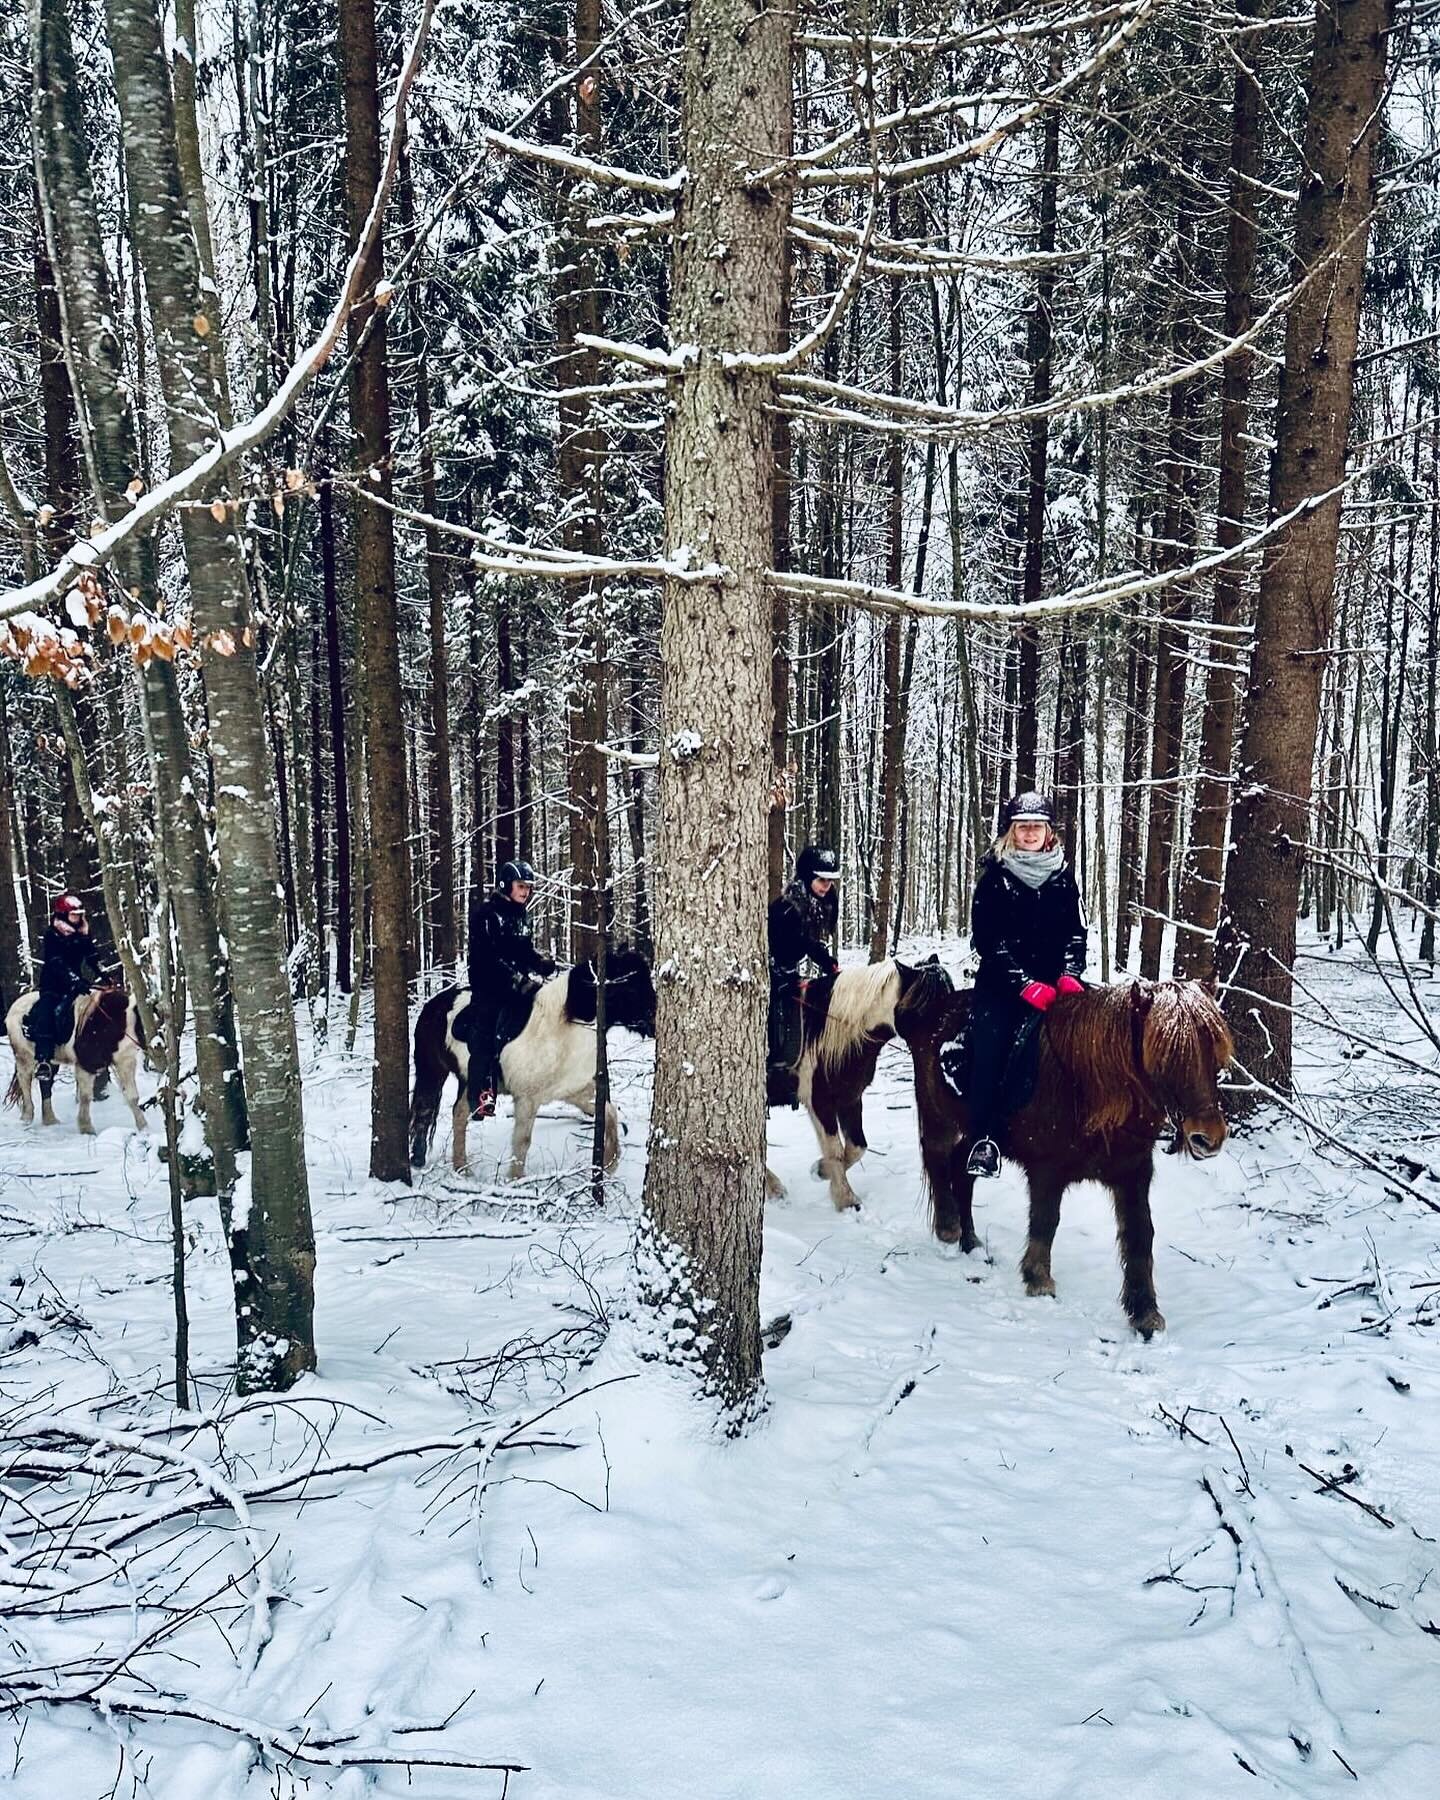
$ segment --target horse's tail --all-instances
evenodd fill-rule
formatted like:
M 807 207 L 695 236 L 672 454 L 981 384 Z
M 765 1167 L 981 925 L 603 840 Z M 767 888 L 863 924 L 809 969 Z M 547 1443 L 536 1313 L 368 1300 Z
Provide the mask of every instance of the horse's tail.
M 22 1099 L 18 1070 L 12 1076 L 11 1082 L 4 1096 L 4 1106 L 13 1107 L 19 1104 Z
M 413 1166 L 422 1166 L 428 1157 L 436 1126 L 441 1097 L 448 1074 L 458 1073 L 447 1051 L 450 1012 L 458 991 L 451 987 L 427 1001 L 417 1018 L 414 1045 L 415 1078 L 409 1113 L 410 1157 Z
M 896 1010 L 901 984 L 898 965 L 892 957 L 873 964 L 842 969 L 834 979 L 826 1018 L 813 1053 L 822 1067 L 833 1067 L 859 1047 L 873 1031 L 894 1032 Z

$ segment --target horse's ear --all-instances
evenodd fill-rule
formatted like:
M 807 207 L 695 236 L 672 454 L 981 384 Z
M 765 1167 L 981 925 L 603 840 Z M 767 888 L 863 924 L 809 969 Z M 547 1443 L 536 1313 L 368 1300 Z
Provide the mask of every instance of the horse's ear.
M 1218 1000 L 1219 994 L 1219 986 L 1217 977 L 1213 972 L 1200 979 L 1199 984 L 1204 992 L 1213 1000 Z

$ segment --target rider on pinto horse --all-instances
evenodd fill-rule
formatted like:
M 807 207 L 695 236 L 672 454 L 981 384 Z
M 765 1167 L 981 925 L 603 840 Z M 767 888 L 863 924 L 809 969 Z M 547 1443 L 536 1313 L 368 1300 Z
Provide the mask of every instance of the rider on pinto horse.
M 834 976 L 840 967 L 825 939 L 833 938 L 838 926 L 838 881 L 842 878 L 838 857 L 832 849 L 811 844 L 800 851 L 794 876 L 768 910 L 770 999 L 768 1019 L 768 1085 L 772 1095 L 784 1095 L 793 1105 L 797 1091 L 796 1069 L 803 1049 L 800 969 L 807 959 L 827 975 Z
M 499 866 L 495 888 L 478 909 L 472 929 L 468 958 L 468 976 L 471 995 L 465 1033 L 469 1049 L 467 1097 L 474 1118 L 491 1117 L 499 1084 L 499 1057 L 508 1036 L 503 1028 L 517 1001 L 531 994 L 556 968 L 555 962 L 534 947 L 528 911 L 538 877 L 529 861 L 511 860 Z
M 1045 1012 L 1058 995 L 1079 992 L 1086 959 L 1086 924 L 1078 888 L 1056 833 L 1053 802 L 1031 790 L 1014 796 L 1001 808 L 1000 834 L 984 861 L 971 906 L 972 946 L 979 956 L 970 1021 L 968 1071 L 963 1043 L 946 1044 L 941 1053 L 941 1071 L 968 1103 L 970 1148 L 966 1174 L 988 1178 L 1000 1174 L 1000 1153 L 996 1140 L 1008 1111 L 1003 1079 L 1020 1029 L 1027 1019 Z
M 54 1052 L 68 1041 L 74 1026 L 74 1001 L 101 980 L 102 972 L 83 902 L 72 893 L 61 893 L 53 903 L 51 922 L 43 937 L 37 999 L 25 1021 L 25 1032 L 35 1047 L 38 1069 L 42 1083 L 55 1076 Z

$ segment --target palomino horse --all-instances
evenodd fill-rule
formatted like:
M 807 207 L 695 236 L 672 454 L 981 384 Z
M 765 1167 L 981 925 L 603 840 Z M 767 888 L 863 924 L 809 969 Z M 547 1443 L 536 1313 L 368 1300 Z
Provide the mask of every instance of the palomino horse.
M 810 981 L 804 991 L 804 1047 L 797 1070 L 800 1100 L 806 1107 L 821 1150 L 815 1173 L 829 1182 L 832 1201 L 838 1211 L 860 1205 L 847 1174 L 867 1150 L 862 1108 L 863 1094 L 874 1078 L 880 1050 L 897 1031 L 897 1013 L 916 982 L 936 962 L 934 958 L 914 968 L 892 959 L 842 969 L 837 976 Z M 776 1176 L 766 1169 L 767 1195 L 779 1198 L 786 1191 Z
M 594 1117 L 596 1062 L 596 985 L 594 967 L 589 962 L 550 977 L 537 991 L 528 1022 L 500 1054 L 503 1089 L 515 1098 L 509 1175 L 512 1180 L 523 1175 L 539 1106 L 555 1099 L 575 1105 L 588 1117 Z M 411 1161 L 419 1167 L 427 1158 L 446 1080 L 454 1075 L 459 1085 L 452 1113 L 452 1166 L 459 1171 L 466 1166 L 468 1044 L 453 1029 L 470 1000 L 470 989 L 451 987 L 427 1000 L 416 1021 L 414 1046 L 415 1080 L 410 1112 Z M 647 1036 L 654 1033 L 655 997 L 649 965 L 636 951 L 616 950 L 607 958 L 606 1025 L 620 1025 Z M 613 1104 L 606 1107 L 605 1162 L 611 1168 L 619 1157 L 619 1123 Z
M 1043 1017 L 1034 1091 L 1010 1118 L 999 1140 L 1003 1153 L 1026 1171 L 1030 1197 L 1029 1234 L 1020 1269 L 1029 1295 L 1054 1295 L 1050 1255 L 1064 1191 L 1075 1182 L 1095 1179 L 1113 1195 L 1123 1276 L 1122 1302 L 1133 1327 L 1147 1340 L 1165 1324 L 1156 1302 L 1153 1275 L 1153 1227 L 1149 1200 L 1155 1147 L 1169 1122 L 1174 1134 L 1169 1149 L 1202 1161 L 1217 1154 L 1228 1135 L 1218 1096 L 1218 1075 L 1233 1055 L 1230 1033 L 1211 993 L 1198 981 L 1136 982 L 1059 998 Z M 967 1107 L 941 1074 L 940 1048 L 963 1034 L 971 995 L 955 992 L 942 970 L 934 972 L 896 1020 L 914 1059 L 922 1155 L 936 1236 L 969 1252 L 977 1246 L 972 1209 L 973 1178 L 964 1172 L 969 1148 Z
M 145 1133 L 148 1125 L 140 1108 L 136 1076 L 142 1046 L 137 1010 L 121 988 L 112 986 L 81 995 L 74 1001 L 74 1027 L 68 1041 L 55 1050 L 54 1062 L 74 1067 L 78 1098 L 77 1127 L 82 1134 L 94 1135 L 91 1110 L 97 1076 L 112 1067 L 138 1130 Z M 38 1068 L 35 1047 L 25 1035 L 22 1024 L 40 996 L 32 990 L 18 997 L 6 1016 L 6 1032 L 15 1058 L 15 1074 L 5 1099 L 8 1105 L 20 1104 L 25 1123 L 34 1122 L 33 1083 Z M 42 1123 L 47 1126 L 58 1123 L 52 1105 L 53 1076 L 41 1073 Z

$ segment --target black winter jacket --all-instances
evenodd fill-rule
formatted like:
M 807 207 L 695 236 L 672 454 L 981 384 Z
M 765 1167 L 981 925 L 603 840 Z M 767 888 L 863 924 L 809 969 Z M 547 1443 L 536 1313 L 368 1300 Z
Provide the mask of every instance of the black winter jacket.
M 42 958 L 37 987 L 41 993 L 70 999 L 88 990 L 100 980 L 102 972 L 95 942 L 88 933 L 62 931 L 53 924 L 46 929 L 42 941 Z
M 977 995 L 1016 997 L 1031 980 L 1054 985 L 1062 974 L 1081 975 L 1086 963 L 1086 927 L 1077 884 L 1067 863 L 1036 890 L 1014 876 L 994 854 L 986 858 L 973 898 L 971 942 L 980 959 L 975 984 Z
M 532 941 L 528 909 L 498 891 L 490 893 L 477 911 L 468 952 L 468 979 L 473 994 L 500 1000 L 513 993 L 529 977 L 545 977 L 555 973 L 555 962 L 536 949 Z
M 796 877 L 770 905 L 768 916 L 769 952 L 772 970 L 779 974 L 795 974 L 807 958 L 828 973 L 835 965 L 835 958 L 824 938 L 833 935 L 838 923 L 838 896 L 833 889 L 823 900 Z

